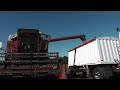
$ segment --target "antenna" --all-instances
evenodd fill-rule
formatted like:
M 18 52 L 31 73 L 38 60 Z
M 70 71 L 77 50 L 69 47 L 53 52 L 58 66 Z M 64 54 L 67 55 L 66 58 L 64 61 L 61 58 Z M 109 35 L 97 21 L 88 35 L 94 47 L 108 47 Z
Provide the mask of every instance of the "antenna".
M 120 39 L 120 29 L 118 28 L 117 27 L 118 35 L 119 41 Z

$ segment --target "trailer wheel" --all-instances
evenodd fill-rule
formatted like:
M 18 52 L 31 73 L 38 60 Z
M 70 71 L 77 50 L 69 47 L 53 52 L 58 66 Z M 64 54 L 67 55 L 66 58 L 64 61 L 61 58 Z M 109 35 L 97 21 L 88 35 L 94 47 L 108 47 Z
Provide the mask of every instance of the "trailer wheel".
M 105 72 L 103 68 L 98 67 L 94 69 L 93 72 L 93 79 L 104 79 L 105 77 L 105 73 L 104 75 Z

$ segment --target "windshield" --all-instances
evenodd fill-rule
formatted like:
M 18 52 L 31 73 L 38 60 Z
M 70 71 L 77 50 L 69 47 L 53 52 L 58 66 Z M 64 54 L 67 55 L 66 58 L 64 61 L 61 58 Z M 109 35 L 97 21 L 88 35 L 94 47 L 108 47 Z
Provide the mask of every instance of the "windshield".
M 33 52 L 37 52 L 38 46 L 38 34 L 32 33 L 22 33 L 24 34 L 20 34 L 19 37 L 19 52 L 28 52 L 26 53 Z

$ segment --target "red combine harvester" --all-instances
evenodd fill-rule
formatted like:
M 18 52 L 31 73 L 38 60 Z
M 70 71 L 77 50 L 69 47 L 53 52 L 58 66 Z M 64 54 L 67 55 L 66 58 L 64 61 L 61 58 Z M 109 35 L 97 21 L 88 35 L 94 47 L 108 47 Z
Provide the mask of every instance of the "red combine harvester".
M 60 74 L 60 66 L 59 53 L 57 52 L 48 52 L 48 46 L 49 42 L 53 42 L 56 41 L 72 39 L 79 38 L 83 41 L 85 41 L 85 35 L 81 35 L 71 36 L 64 37 L 51 39 L 50 36 L 42 33 L 38 31 L 40 30 L 34 29 L 18 29 L 17 33 L 9 35 L 9 37 L 7 43 L 7 47 L 5 51 L 5 53 L 0 53 L 0 57 L 6 59 L 1 61 L 0 62 L 0 78 L 59 78 Z

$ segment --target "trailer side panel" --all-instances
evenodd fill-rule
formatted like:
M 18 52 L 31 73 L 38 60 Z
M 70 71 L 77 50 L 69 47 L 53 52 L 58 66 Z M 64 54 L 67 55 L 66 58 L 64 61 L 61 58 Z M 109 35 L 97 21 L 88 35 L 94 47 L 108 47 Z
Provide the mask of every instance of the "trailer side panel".
M 68 66 L 73 66 L 74 61 L 75 61 L 75 65 L 79 66 L 84 65 L 89 65 L 104 64 L 118 64 L 116 63 L 120 62 L 119 56 L 119 52 L 117 51 L 120 51 L 119 48 L 120 50 L 120 44 L 118 39 L 113 37 L 99 37 L 101 38 L 96 38 L 92 39 L 84 44 L 81 45 L 77 47 L 70 50 L 69 49 L 68 56 Z M 76 54 L 75 52 L 76 49 Z
M 109 38 L 111 37 L 107 38 L 98 38 L 97 41 L 99 48 L 99 50 L 101 54 L 101 64 L 116 64 L 117 61 L 119 61 L 119 55 L 118 51 L 119 47 L 120 43 L 119 45 L 119 40 L 114 38 Z

